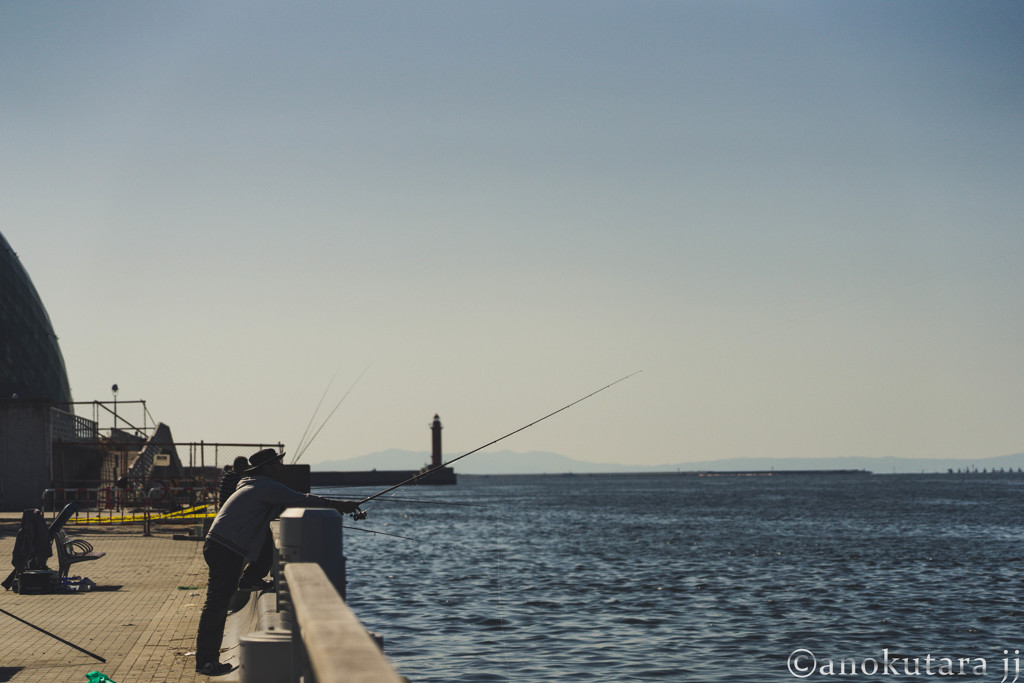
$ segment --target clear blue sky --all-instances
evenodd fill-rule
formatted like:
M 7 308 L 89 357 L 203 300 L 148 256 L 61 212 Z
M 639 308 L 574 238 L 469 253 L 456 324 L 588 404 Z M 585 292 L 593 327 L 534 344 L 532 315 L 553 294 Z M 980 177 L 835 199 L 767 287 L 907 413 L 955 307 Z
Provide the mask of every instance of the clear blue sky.
M 501 444 L 500 449 L 553 451 L 587 461 L 656 464 L 745 456 L 985 457 L 1024 451 L 1024 2 L 588 2 L 2 3 L 0 11 L 0 228 L 35 281 L 59 336 L 76 400 L 108 399 L 116 381 L 122 399 L 143 398 L 181 441 L 283 441 L 294 448 L 331 376 L 338 375 L 324 405 L 331 407 L 368 365 L 368 371 L 304 457 L 308 463 L 392 448 L 428 450 L 430 418 L 442 414 L 446 453 L 468 451 L 637 369 L 643 373 Z

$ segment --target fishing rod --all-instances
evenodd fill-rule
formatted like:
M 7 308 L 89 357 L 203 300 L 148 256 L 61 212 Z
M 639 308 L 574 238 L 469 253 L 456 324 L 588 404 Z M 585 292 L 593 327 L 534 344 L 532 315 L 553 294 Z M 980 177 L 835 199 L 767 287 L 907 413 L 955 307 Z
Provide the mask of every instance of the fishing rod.
M 532 422 L 487 443 L 475 449 L 442 463 L 441 467 L 446 467 L 457 461 L 482 450 L 543 421 L 641 372 L 635 371 L 608 384 Z M 357 508 L 362 505 L 401 487 L 412 483 L 430 474 L 434 469 L 430 469 L 363 499 L 356 503 Z M 357 509 L 356 514 L 362 513 L 365 517 L 365 512 Z
M 411 498 L 388 497 L 385 502 L 397 502 L 419 504 L 428 504 L 448 506 L 488 507 L 495 507 L 497 506 L 477 503 L 472 503 L 447 501 L 426 500 Z M 332 496 L 324 496 L 332 500 L 349 500 L 344 498 L 335 498 Z
M 315 408 L 298 443 L 296 452 L 300 452 L 306 440 L 306 438 L 323 403 L 340 370 L 340 367 L 334 374 L 328 383 Z M 293 456 L 292 463 L 293 465 L 296 459 Z
M 101 662 L 106 663 L 106 659 L 44 629 L 1 608 L 0 612 L 60 642 Z
M 294 465 L 309 447 L 321 431 L 362 378 L 370 368 L 369 363 L 351 385 L 317 429 L 305 444 L 300 448 L 290 463 Z M 310 425 L 319 409 L 319 404 L 314 412 L 314 416 L 310 418 Z M 320 400 L 322 404 L 323 396 Z M 332 377 L 331 383 L 334 382 Z M 329 383 L 328 389 L 331 387 Z M 326 396 L 326 389 L 324 394 Z

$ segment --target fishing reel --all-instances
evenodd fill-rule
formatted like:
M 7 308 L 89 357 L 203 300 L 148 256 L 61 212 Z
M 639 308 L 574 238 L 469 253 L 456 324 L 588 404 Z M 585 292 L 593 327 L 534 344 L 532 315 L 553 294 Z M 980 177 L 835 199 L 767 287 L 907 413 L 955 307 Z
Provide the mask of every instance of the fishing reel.
M 357 508 L 357 509 L 353 510 L 351 514 L 353 520 L 358 521 L 363 520 L 367 518 L 367 512 L 361 509 Z

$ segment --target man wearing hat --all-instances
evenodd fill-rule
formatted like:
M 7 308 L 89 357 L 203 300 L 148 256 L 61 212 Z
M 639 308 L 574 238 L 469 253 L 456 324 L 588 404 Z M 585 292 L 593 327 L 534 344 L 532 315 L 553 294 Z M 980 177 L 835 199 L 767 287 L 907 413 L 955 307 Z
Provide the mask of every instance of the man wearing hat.
M 285 454 L 269 448 L 252 455 L 237 487 L 218 512 L 205 541 L 203 553 L 209 568 L 209 579 L 206 600 L 199 620 L 196 653 L 196 671 L 203 675 L 218 676 L 232 672 L 231 665 L 218 661 L 229 602 L 237 588 L 246 562 L 258 562 L 271 522 L 289 507 L 316 507 L 333 508 L 344 514 L 357 510 L 356 502 L 334 500 L 293 490 L 282 483 L 285 468 L 281 461 Z

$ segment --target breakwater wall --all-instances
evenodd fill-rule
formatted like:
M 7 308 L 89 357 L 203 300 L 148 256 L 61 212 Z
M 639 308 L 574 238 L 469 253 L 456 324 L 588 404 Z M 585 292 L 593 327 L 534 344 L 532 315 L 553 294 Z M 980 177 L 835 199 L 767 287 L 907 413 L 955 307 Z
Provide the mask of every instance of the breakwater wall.
M 405 482 L 419 475 L 423 475 L 412 484 L 423 485 L 454 485 L 458 482 L 452 467 L 439 467 L 428 470 L 380 470 L 358 471 L 315 471 L 309 473 L 309 486 L 314 487 L 374 486 L 381 487 L 391 486 Z

